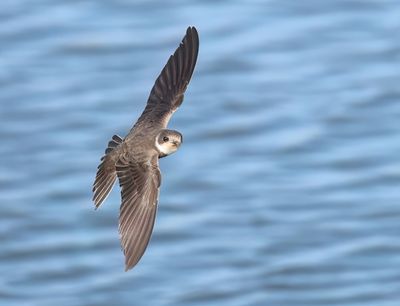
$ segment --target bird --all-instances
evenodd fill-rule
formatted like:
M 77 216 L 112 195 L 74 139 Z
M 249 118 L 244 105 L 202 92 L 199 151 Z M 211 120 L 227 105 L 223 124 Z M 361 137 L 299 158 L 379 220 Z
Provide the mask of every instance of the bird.
M 161 173 L 159 167 L 159 159 L 167 156 L 177 151 L 183 142 L 183 136 L 179 131 L 167 129 L 167 126 L 173 114 L 182 104 L 185 92 L 193 74 L 197 60 L 199 48 L 199 37 L 195 26 L 190 26 L 175 52 L 170 56 L 166 64 L 157 78 L 151 90 L 144 110 L 127 135 L 123 138 L 117 135 L 112 136 L 98 166 L 93 186 L 93 200 L 96 210 L 103 203 L 111 191 L 117 179 L 121 190 L 121 199 L 118 230 L 120 238 L 121 248 L 125 257 L 125 271 L 132 269 L 142 257 L 151 238 L 158 205 L 159 191 L 161 183 Z

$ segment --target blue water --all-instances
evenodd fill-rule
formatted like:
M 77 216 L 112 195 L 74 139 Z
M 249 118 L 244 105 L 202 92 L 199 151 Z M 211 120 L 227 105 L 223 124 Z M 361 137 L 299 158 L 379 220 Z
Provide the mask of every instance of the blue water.
M 245 305 L 302 306 L 345 305 L 400 306 L 400 2 L 383 0 L 297 1 L 282 0 L 258 1 L 106 1 L 0 1 L 0 140 L 0 304 L 9 306 L 32 305 L 48 306 L 171 305 Z M 124 136 L 144 107 L 150 89 L 157 75 L 182 38 L 188 25 L 195 25 L 200 32 L 201 47 L 197 67 L 183 104 L 169 126 L 184 133 L 185 141 L 179 152 L 161 161 L 163 181 L 155 230 L 147 252 L 135 269 L 125 274 L 118 236 L 119 189 L 115 189 L 101 209 L 95 212 L 91 200 L 91 189 L 97 165 L 109 139 L 115 132 Z

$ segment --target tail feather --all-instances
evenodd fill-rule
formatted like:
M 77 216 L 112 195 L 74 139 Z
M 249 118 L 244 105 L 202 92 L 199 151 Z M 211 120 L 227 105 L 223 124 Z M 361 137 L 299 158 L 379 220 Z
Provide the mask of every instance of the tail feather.
M 107 154 L 114 150 L 118 145 L 122 143 L 123 139 L 119 136 L 117 135 L 113 135 L 112 139 L 109 141 L 107 149 L 105 150 L 105 154 Z
M 105 155 L 101 158 L 101 162 L 98 168 L 95 180 L 93 186 L 93 199 L 96 209 L 102 204 L 107 197 L 111 190 L 114 185 L 117 176 L 115 166 L 115 160 L 111 153 L 122 143 L 123 139 L 118 135 L 114 135 L 108 144 L 108 146 L 105 151 Z

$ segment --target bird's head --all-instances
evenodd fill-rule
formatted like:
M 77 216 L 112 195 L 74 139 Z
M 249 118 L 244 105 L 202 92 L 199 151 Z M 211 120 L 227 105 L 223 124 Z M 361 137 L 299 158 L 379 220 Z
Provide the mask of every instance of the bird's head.
M 156 147 L 160 153 L 159 157 L 164 157 L 173 153 L 177 151 L 183 141 L 183 137 L 181 133 L 178 132 L 173 130 L 164 129 L 157 135 L 156 140 Z

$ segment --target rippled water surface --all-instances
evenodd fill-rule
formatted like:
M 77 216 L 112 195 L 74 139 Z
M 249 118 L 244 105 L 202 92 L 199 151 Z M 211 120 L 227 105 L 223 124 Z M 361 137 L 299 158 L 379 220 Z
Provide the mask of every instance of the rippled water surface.
M 29 1 L 0 1 L 0 140 L 0 305 L 78 306 L 101 305 L 295 305 L 400 306 L 400 1 L 317 1 L 168 1 Z M 91 187 L 98 162 L 109 139 L 115 132 L 124 136 L 144 107 L 150 88 L 162 67 L 181 39 L 188 25 L 195 25 L 200 32 L 201 46 L 198 64 L 183 105 L 175 115 L 170 126 L 184 133 L 185 141 L 179 152 L 161 161 L 163 176 L 160 203 L 154 234 L 147 252 L 135 269 L 125 274 L 118 238 L 119 191 L 115 189 L 100 211 L 94 211 L 91 201 Z

